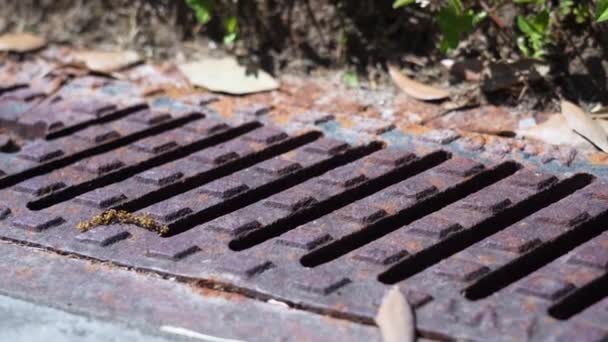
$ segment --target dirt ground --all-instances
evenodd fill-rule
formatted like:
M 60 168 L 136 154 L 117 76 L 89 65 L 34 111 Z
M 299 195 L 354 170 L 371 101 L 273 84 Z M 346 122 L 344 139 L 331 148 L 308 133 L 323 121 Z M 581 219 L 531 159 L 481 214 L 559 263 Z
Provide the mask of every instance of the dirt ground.
M 235 54 L 248 64 L 261 67 L 276 75 L 289 74 L 335 78 L 347 71 L 357 71 L 361 85 L 373 88 L 384 87 L 390 83 L 386 73 L 386 62 L 396 63 L 417 80 L 450 88 L 473 99 L 471 104 L 492 104 L 509 106 L 521 111 L 556 111 L 559 98 L 564 98 L 589 106 L 607 103 L 608 35 L 605 26 L 595 25 L 585 32 L 575 24 L 565 23 L 559 28 L 568 36 L 567 45 L 554 47 L 547 61 L 548 71 L 545 77 L 521 77 L 519 67 L 500 62 L 518 58 L 517 51 L 489 22 L 461 46 L 447 61 L 455 66 L 447 69 L 445 58 L 436 50 L 435 29 L 430 16 L 418 11 L 392 9 L 390 1 L 296 1 L 290 0 L 258 1 L 239 7 L 239 38 L 233 46 L 223 46 L 219 25 L 215 20 L 203 27 L 197 24 L 190 9 L 182 1 L 152 0 L 127 1 L 123 0 L 88 1 L 80 0 L 0 0 L 4 15 L 0 16 L 0 32 L 27 30 L 42 33 L 53 42 L 110 49 L 134 48 L 149 58 L 158 60 L 175 59 L 180 60 L 212 55 Z M 499 14 L 512 30 L 514 8 L 505 5 Z

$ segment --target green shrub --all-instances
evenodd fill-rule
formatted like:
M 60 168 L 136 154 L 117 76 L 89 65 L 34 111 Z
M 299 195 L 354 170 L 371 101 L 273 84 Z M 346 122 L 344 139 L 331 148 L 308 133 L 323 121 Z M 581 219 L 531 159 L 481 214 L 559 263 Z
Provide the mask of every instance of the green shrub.
M 572 16 L 577 24 L 586 24 L 590 25 L 592 20 L 598 23 L 608 21 L 608 0 L 590 1 L 568 0 L 559 1 L 539 0 L 512 0 L 516 4 L 520 13 L 516 18 L 516 24 L 517 30 L 515 40 L 520 51 L 524 56 L 541 59 L 545 56 L 548 46 L 555 42 L 555 28 L 557 19 L 558 21 Z M 491 5 L 494 12 L 509 1 L 474 1 L 452 0 L 443 1 L 439 6 L 429 6 L 431 0 L 395 0 L 392 6 L 397 9 L 406 6 L 420 5 L 421 10 L 429 10 L 433 12 L 442 36 L 440 50 L 444 53 L 448 53 L 457 47 L 460 41 L 473 32 L 480 23 L 489 16 L 486 11 Z
M 192 9 L 198 22 L 203 25 L 208 24 L 219 11 L 216 11 L 216 3 L 212 0 L 186 0 L 186 4 Z M 223 40 L 226 45 L 234 42 L 238 35 L 238 18 L 234 15 L 229 15 L 222 19 L 222 25 L 224 32 L 224 36 Z

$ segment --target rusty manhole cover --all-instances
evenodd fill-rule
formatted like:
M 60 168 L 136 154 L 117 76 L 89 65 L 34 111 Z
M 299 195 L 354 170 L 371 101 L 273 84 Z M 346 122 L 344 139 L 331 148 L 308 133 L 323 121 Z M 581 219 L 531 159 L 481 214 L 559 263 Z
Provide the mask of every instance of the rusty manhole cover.
M 388 143 L 344 135 L 330 118 L 310 117 L 311 125 L 279 127 L 254 121 L 225 122 L 209 108 L 175 103 L 167 112 L 140 104 L 118 104 L 91 97 L 37 102 L 22 88 L 5 89 L 0 105 L 0 121 L 12 130 L 40 138 L 20 148 L 5 149 L 0 156 L 0 236 L 4 239 L 189 279 L 209 281 L 254 298 L 280 300 L 294 307 L 371 325 L 384 291 L 397 283 L 417 312 L 417 329 L 426 337 L 482 340 L 597 340 L 608 337 L 608 237 L 606 219 L 608 212 L 608 186 L 594 170 L 547 171 L 517 160 L 474 160 L 455 153 L 451 142 L 458 137 L 436 135 L 429 137 L 445 146 L 421 139 L 385 139 Z M 170 229 L 165 237 L 132 225 L 114 224 L 78 233 L 77 224 L 111 208 L 149 214 Z

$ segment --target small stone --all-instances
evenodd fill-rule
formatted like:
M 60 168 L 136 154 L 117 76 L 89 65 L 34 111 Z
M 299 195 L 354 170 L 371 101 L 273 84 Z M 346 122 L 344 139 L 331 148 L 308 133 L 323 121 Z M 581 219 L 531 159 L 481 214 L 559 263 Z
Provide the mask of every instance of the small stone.
M 444 145 L 448 144 L 460 138 L 460 134 L 452 130 L 446 129 L 441 130 L 434 130 L 427 133 L 422 136 L 421 135 L 421 139 L 425 141 L 439 144 Z

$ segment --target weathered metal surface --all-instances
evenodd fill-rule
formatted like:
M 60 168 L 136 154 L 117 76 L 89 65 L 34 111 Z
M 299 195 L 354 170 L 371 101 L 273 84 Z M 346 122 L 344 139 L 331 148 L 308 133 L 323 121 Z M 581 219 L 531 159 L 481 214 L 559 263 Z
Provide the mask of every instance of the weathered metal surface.
M 117 264 L 215 284 L 251 297 L 279 300 L 310 311 L 370 324 L 383 294 L 391 284 L 397 284 L 417 311 L 418 333 L 428 337 L 480 340 L 563 340 L 570 336 L 590 341 L 608 338 L 606 307 L 608 263 L 605 220 L 608 214 L 608 191 L 604 169 L 565 163 L 540 163 L 523 155 L 514 159 L 499 148 L 481 153 L 453 131 L 435 131 L 416 138 L 376 120 L 357 119 L 351 128 L 342 127 L 330 114 L 317 112 L 280 125 L 267 118 L 268 106 L 260 105 L 240 109 L 230 121 L 220 117 L 200 99 L 192 102 L 159 98 L 134 107 L 137 92 L 126 82 L 79 78 L 61 89 L 57 102 L 43 96 L 25 96 L 24 86 L 6 87 L 0 100 L 0 119 L 15 124 L 6 126 L 23 136 L 39 136 L 37 140 L 24 142 L 20 149 L 0 151 L 0 237 Z M 76 224 L 110 208 L 146 213 L 170 228 L 167 237 L 132 225 L 114 224 L 79 233 Z M 97 94 L 88 101 L 70 102 L 75 94 Z
M 377 328 L 288 308 L 283 303 L 259 300 L 163 278 L 84 260 L 60 257 L 52 253 L 0 243 L 0 270 L 4 275 L 0 280 L 0 292 L 4 295 L 27 299 L 39 305 L 46 305 L 84 317 L 85 325 L 74 320 L 64 318 L 65 314 L 57 310 L 47 317 L 36 312 L 34 316 L 18 319 L 9 327 L 10 320 L 0 321 L 0 337 L 7 341 L 28 341 L 41 339 L 55 341 L 222 341 L 335 341 L 341 338 L 351 340 L 380 341 L 380 335 Z M 3 311 L 11 311 L 9 317 L 18 313 L 14 306 L 4 309 L 0 295 L 0 317 L 4 318 Z M 53 340 L 57 328 L 62 334 Z M 39 311 L 52 311 L 38 307 Z

